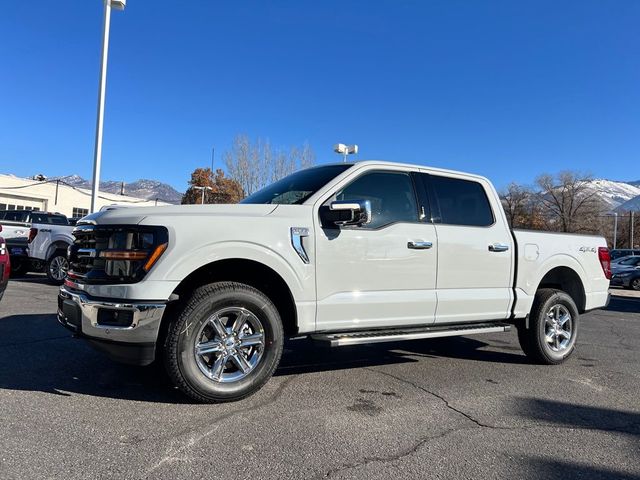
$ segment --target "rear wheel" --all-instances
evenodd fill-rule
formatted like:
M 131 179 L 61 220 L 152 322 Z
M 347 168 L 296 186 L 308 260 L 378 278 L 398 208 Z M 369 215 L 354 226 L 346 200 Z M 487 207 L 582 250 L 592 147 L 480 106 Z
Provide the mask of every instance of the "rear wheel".
M 630 288 L 637 291 L 640 291 L 640 277 L 633 279 L 630 283 Z
M 518 337 L 522 348 L 525 354 L 537 363 L 546 364 L 557 364 L 561 363 L 570 356 L 574 349 L 578 331 L 579 315 L 578 310 L 572 298 L 563 291 L 552 289 L 541 289 L 536 294 L 529 319 L 529 328 L 522 324 L 518 328 Z
M 185 303 L 176 321 L 169 327 L 164 344 L 164 358 L 167 372 L 174 385 L 196 401 L 210 403 L 238 400 L 258 391 L 269 379 L 279 364 L 283 345 L 283 330 L 281 320 L 275 305 L 261 292 L 247 285 L 234 282 L 217 282 L 198 288 Z
M 69 266 L 66 251 L 61 249 L 56 251 L 49 259 L 46 264 L 46 269 L 45 269 L 47 277 L 50 283 L 60 285 L 64 282 Z

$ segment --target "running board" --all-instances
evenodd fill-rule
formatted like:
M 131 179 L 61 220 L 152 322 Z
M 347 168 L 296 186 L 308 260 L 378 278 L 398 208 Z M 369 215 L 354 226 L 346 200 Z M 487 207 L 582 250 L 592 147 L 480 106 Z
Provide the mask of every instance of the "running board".
M 333 347 L 372 343 L 387 342 L 432 338 L 503 332 L 508 332 L 511 328 L 511 324 L 501 323 L 485 323 L 481 324 L 446 326 L 439 326 L 398 329 L 377 330 L 336 333 L 315 334 L 311 336 L 313 340 L 323 345 Z

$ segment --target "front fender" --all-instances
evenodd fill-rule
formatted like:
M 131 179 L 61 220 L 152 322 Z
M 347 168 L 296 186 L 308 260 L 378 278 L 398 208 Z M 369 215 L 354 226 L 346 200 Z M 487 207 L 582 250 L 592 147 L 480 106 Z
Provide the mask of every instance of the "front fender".
M 194 271 L 206 265 L 220 260 L 237 259 L 250 260 L 264 265 L 270 268 L 280 275 L 289 287 L 295 301 L 311 300 L 309 292 L 316 290 L 309 287 L 313 282 L 313 272 L 310 266 L 302 264 L 297 257 L 287 258 L 280 252 L 260 244 L 246 241 L 223 241 L 204 244 L 184 254 L 174 251 L 167 254 L 152 271 L 152 279 L 163 279 L 175 281 L 181 281 Z M 291 261 L 297 261 L 300 265 L 293 266 Z

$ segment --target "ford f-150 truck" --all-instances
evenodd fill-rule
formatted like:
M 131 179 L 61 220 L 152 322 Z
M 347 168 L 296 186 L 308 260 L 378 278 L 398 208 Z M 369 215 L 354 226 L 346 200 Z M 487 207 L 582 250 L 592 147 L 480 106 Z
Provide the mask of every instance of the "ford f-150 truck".
M 271 376 L 279 363 L 285 338 L 305 335 L 322 344 L 336 346 L 507 331 L 515 325 L 522 349 L 533 362 L 558 365 L 573 352 L 580 325 L 580 313 L 607 305 L 611 261 L 603 237 L 510 230 L 496 190 L 485 177 L 412 165 L 371 161 L 320 166 L 297 172 L 247 197 L 239 205 L 201 205 L 119 209 L 91 214 L 78 223 L 69 252 L 70 271 L 59 293 L 59 321 L 116 360 L 144 366 L 160 358 L 175 385 L 198 402 L 218 402 L 240 399 L 258 390 Z
M 32 260 L 39 261 L 44 264 L 44 269 L 50 283 L 60 285 L 62 284 L 68 269 L 67 251 L 75 239 L 72 235 L 73 226 L 53 224 L 51 225 L 34 223 L 30 229 L 28 238 L 29 250 L 29 255 Z

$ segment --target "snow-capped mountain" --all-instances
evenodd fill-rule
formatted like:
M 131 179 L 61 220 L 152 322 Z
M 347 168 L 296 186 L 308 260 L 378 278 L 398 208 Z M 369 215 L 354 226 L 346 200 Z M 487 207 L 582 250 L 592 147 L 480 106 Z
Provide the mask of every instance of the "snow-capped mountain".
M 589 182 L 589 187 L 591 191 L 595 190 L 598 197 L 611 209 L 616 209 L 627 202 L 640 196 L 640 186 L 633 185 L 632 183 L 612 181 L 611 180 L 597 179 Z
M 122 182 L 114 181 L 104 181 L 100 182 L 100 191 L 116 194 L 123 193 L 126 195 L 146 199 L 157 199 L 168 203 L 179 204 L 183 194 L 179 192 L 169 185 L 158 181 L 146 179 L 141 179 L 131 183 L 124 183 L 124 190 Z M 70 176 L 56 177 L 51 180 L 59 179 L 66 184 L 79 188 L 91 189 L 91 182 L 77 175 L 68 175 Z

